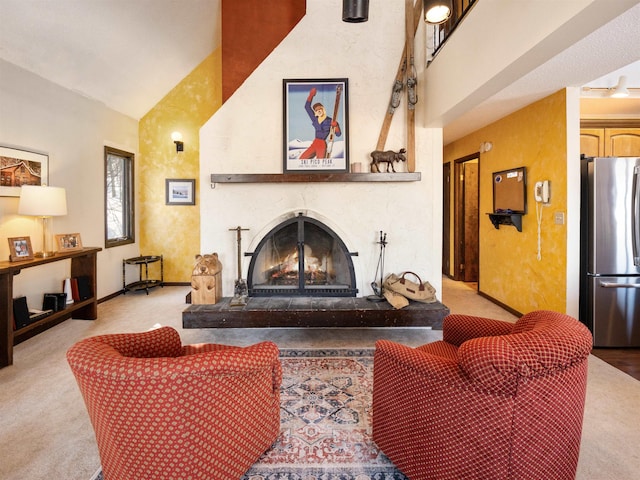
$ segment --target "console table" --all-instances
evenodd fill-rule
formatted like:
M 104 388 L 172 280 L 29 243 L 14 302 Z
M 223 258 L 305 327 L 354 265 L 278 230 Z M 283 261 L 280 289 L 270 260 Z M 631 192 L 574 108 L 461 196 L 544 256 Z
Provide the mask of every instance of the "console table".
M 67 252 L 58 252 L 55 256 L 16 262 L 0 261 L 0 369 L 13 364 L 13 346 L 72 317 L 82 319 L 93 320 L 97 318 L 97 280 L 96 276 L 97 252 L 103 249 L 96 247 L 88 247 L 80 250 Z M 13 277 L 19 274 L 23 269 L 35 267 L 63 260 L 71 260 L 71 277 L 85 276 L 89 278 L 89 283 L 92 294 L 90 298 L 70 304 L 63 310 L 56 312 L 21 329 L 13 331 Z

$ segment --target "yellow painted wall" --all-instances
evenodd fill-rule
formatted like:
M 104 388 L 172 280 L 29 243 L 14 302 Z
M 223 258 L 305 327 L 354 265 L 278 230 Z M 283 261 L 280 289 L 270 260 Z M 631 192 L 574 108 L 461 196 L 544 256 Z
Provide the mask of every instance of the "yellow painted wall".
M 221 70 L 221 50 L 217 49 L 186 77 L 139 121 L 139 155 L 136 170 L 138 189 L 140 240 L 141 255 L 164 254 L 164 281 L 169 282 L 186 282 L 190 280 L 195 255 L 200 253 L 200 219 L 199 192 L 202 187 L 199 177 L 199 129 L 222 105 Z M 196 205 L 169 206 L 165 204 L 165 179 L 196 179 Z M 183 134 L 184 152 L 177 153 L 171 135 L 175 130 Z M 151 279 L 151 268 L 157 268 L 155 263 L 149 266 Z
M 567 246 L 566 223 L 558 226 L 554 222 L 554 213 L 567 211 L 567 174 L 566 96 L 563 90 L 528 106 L 469 135 L 446 146 L 444 150 L 444 163 L 478 152 L 482 142 L 492 142 L 492 150 L 480 154 L 480 202 L 479 289 L 483 293 L 521 313 L 537 309 L 566 310 L 566 258 Z M 493 196 L 492 173 L 522 166 L 527 167 L 527 199 L 528 213 L 523 216 L 523 232 L 518 232 L 514 226 L 501 226 L 496 230 L 485 213 L 493 212 Z M 537 259 L 538 243 L 536 205 L 533 194 L 535 181 L 549 180 L 551 185 L 551 201 L 549 206 L 542 208 L 541 237 L 541 260 Z

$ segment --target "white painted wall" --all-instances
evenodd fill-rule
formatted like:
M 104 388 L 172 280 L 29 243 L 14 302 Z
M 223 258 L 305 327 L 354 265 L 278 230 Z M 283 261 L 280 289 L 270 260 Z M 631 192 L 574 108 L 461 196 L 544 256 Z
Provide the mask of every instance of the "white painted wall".
M 102 104 L 60 87 L 40 77 L 0 60 L 0 144 L 49 154 L 49 185 L 66 188 L 69 215 L 53 219 L 53 233 L 70 233 L 79 232 L 84 246 L 104 247 L 104 158 L 103 147 L 107 145 L 136 153 L 138 149 L 138 121 L 107 108 Z M 70 261 L 64 261 L 22 271 L 14 280 L 14 296 L 26 295 L 31 308 L 41 308 L 43 292 L 61 291 L 62 279 L 70 275 Z M 39 249 L 41 234 L 40 226 L 30 217 L 18 216 L 18 197 L 0 197 L 0 259 L 8 259 L 9 251 L 6 237 L 30 236 L 35 250 Z M 139 255 L 138 243 L 104 250 L 98 254 L 98 298 L 122 290 L 122 258 Z
M 233 295 L 234 280 L 237 275 L 235 233 L 228 230 L 239 225 L 250 230 L 244 233 L 243 251 L 253 251 L 264 234 L 286 216 L 301 212 L 324 222 L 344 239 L 348 249 L 360 253 L 354 259 L 359 297 L 371 294 L 370 282 L 374 279 L 379 250 L 376 243 L 380 229 L 387 233 L 385 273 L 413 270 L 435 286 L 441 299 L 442 161 L 442 130 L 417 127 L 416 170 L 422 173 L 422 181 L 407 183 L 312 183 L 266 184 L 218 184 L 212 189 L 208 187 L 211 173 L 283 173 L 282 130 L 283 105 L 282 79 L 349 78 L 349 126 L 351 162 L 370 162 L 369 153 L 375 148 L 404 44 L 404 1 L 370 2 L 369 22 L 351 25 L 341 21 L 341 0 L 307 0 L 307 15 L 200 131 L 200 176 L 201 242 L 203 253 L 218 252 L 223 264 L 223 296 Z M 396 112 L 385 149 L 397 150 L 406 146 L 405 99 Z M 419 39 L 416 43 L 416 60 L 424 59 L 424 44 Z M 241 268 L 245 279 L 249 263 L 247 256 Z M 419 100 L 417 118 L 423 118 L 423 106 Z M 419 73 L 424 65 L 417 65 Z

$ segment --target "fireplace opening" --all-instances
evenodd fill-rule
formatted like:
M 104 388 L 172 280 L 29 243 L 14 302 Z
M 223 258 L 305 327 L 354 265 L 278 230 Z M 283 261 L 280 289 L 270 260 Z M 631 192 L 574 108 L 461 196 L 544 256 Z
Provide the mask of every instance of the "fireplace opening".
M 349 252 L 340 237 L 322 222 L 299 214 L 298 216 L 283 222 L 274 228 L 262 239 L 253 253 L 247 254 L 251 256 L 247 282 L 249 296 L 330 296 L 355 297 L 357 293 L 354 268 L 351 256 L 358 254 Z

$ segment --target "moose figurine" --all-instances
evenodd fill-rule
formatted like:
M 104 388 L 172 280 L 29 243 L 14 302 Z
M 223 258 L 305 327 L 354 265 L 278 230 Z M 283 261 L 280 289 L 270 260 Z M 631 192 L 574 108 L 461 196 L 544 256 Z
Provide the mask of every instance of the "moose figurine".
M 402 148 L 397 152 L 390 150 L 385 151 L 377 150 L 370 153 L 372 160 L 370 165 L 371 169 L 371 172 L 377 172 L 381 173 L 380 164 L 384 163 L 388 164 L 387 165 L 385 172 L 388 172 L 390 168 L 392 172 L 396 172 L 392 163 L 397 162 L 406 161 L 405 150 L 406 149 Z

